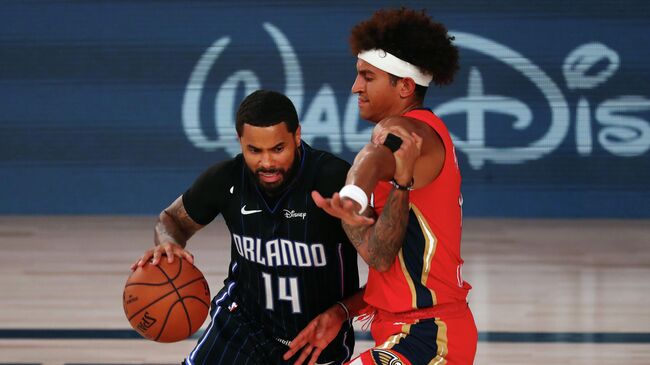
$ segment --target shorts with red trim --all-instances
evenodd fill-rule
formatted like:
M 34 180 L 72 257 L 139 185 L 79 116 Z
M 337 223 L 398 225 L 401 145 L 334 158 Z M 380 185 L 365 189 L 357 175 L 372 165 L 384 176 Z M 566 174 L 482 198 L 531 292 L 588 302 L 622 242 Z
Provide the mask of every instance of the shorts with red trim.
M 464 302 L 462 306 L 455 306 L 454 310 L 444 311 L 432 318 L 418 319 L 405 315 L 400 318 L 399 314 L 388 313 L 380 311 L 376 313 L 371 326 L 371 332 L 376 343 L 375 347 L 364 352 L 359 356 L 346 364 L 353 365 L 422 365 L 434 364 L 463 365 L 472 364 L 475 356 L 478 336 L 473 316 L 468 306 Z

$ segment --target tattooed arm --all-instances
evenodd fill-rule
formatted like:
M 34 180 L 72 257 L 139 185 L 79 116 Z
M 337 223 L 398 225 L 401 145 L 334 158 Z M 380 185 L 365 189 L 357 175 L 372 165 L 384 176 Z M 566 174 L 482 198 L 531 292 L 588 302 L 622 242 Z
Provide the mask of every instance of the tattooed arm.
M 401 247 L 403 242 L 408 219 L 409 203 L 409 195 L 408 191 L 393 189 L 388 198 L 381 215 L 377 219 L 375 224 L 371 226 L 342 223 L 343 228 L 353 244 L 366 263 L 371 267 L 381 272 L 388 270 L 393 262 Z M 369 208 L 368 212 L 373 212 Z
M 408 220 L 409 202 L 409 192 L 394 188 L 390 193 L 381 214 L 372 225 L 362 225 L 342 219 L 342 225 L 351 242 L 368 265 L 381 272 L 388 270 L 402 246 Z M 406 186 L 410 184 L 413 178 L 413 171 L 414 165 L 420 153 L 421 139 L 416 135 L 411 135 L 405 130 L 393 129 L 391 132 L 399 136 L 403 140 L 401 148 L 393 154 L 389 149 L 384 146 L 376 144 L 369 144 L 359 152 L 349 173 L 346 183 L 357 185 L 369 195 L 374 189 L 378 181 L 394 179 L 401 185 Z M 371 217 L 375 215 L 371 208 L 364 211 L 366 217 Z
M 360 208 L 359 204 L 349 199 L 343 198 L 336 192 L 331 199 L 325 199 L 316 193 L 311 193 L 317 205 L 332 215 L 340 218 L 344 229 L 348 237 L 366 263 L 371 267 L 382 272 L 389 269 L 402 245 L 408 219 L 409 201 L 409 192 L 396 189 L 392 190 L 380 216 L 375 219 L 373 209 L 368 208 L 364 210 L 363 215 L 357 213 Z M 393 154 L 385 145 L 369 144 L 362 149 L 356 157 L 353 165 L 348 174 L 346 183 L 358 186 L 369 196 L 374 189 L 378 181 L 394 179 L 401 185 L 408 186 L 413 178 L 413 170 L 414 162 L 419 155 L 419 151 L 422 140 L 416 135 L 412 135 L 402 130 L 392 130 L 403 139 L 401 148 Z
M 418 123 L 401 117 L 388 119 L 379 123 L 373 133 L 372 142 L 364 147 L 357 156 L 348 174 L 346 183 L 359 186 L 369 197 L 379 181 L 387 181 L 393 179 L 400 185 L 407 186 L 414 182 L 414 187 L 418 188 L 427 185 L 438 175 L 444 161 L 444 148 L 437 134 L 429 127 L 423 123 Z M 380 216 L 375 218 L 372 209 L 366 209 L 361 216 L 358 212 L 361 205 L 349 199 L 341 198 L 336 192 L 331 199 L 326 199 L 316 193 L 311 193 L 316 204 L 330 214 L 341 219 L 344 230 L 359 253 L 367 264 L 380 272 L 388 270 L 402 246 L 408 220 L 409 204 L 409 192 L 394 188 L 391 192 Z M 389 132 L 401 137 L 403 143 L 394 154 L 382 144 Z
M 182 197 L 179 197 L 167 208 L 160 213 L 154 229 L 154 239 L 155 247 L 146 251 L 143 255 L 131 268 L 133 270 L 138 266 L 142 266 L 152 258 L 151 264 L 155 265 L 159 263 L 162 255 L 166 255 L 169 263 L 173 262 L 175 256 L 184 258 L 193 264 L 193 257 L 191 253 L 185 249 L 187 241 L 190 237 L 204 226 L 197 223 L 189 216 L 183 204 Z
M 185 247 L 189 238 L 204 226 L 197 223 L 189 216 L 183 204 L 182 197 L 179 197 L 167 208 L 161 212 L 156 223 L 155 228 L 154 242 L 157 247 L 167 242 L 176 244 L 183 248 Z

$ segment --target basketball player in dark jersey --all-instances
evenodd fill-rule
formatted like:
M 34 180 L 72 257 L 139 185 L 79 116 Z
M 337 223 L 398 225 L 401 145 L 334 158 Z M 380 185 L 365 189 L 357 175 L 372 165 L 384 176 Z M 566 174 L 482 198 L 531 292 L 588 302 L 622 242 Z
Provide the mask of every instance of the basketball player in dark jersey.
M 300 127 L 294 106 L 286 96 L 272 91 L 259 90 L 248 96 L 238 108 L 236 124 L 243 154 L 208 168 L 186 192 L 161 213 L 155 229 L 155 247 L 147 251 L 135 265 L 143 265 L 152 258 L 156 265 L 164 254 L 170 262 L 176 255 L 193 262 L 191 253 L 184 249 L 187 239 L 222 213 L 231 235 L 231 262 L 224 286 L 213 299 L 211 309 L 211 322 L 193 350 L 184 360 L 187 365 L 256 364 L 289 364 L 282 357 L 291 339 L 316 316 L 330 307 L 346 322 L 318 359 L 319 364 L 343 364 L 353 353 L 354 333 L 350 322 L 338 301 L 358 291 L 356 252 L 343 231 L 339 220 L 329 215 L 315 205 L 309 193 L 315 189 L 325 196 L 330 196 L 344 185 L 349 164 L 329 153 L 313 149 L 300 139 Z

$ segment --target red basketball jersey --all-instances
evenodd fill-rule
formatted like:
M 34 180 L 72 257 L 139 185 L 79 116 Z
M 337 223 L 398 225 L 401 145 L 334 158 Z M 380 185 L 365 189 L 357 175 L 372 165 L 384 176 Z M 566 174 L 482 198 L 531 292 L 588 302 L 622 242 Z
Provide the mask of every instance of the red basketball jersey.
M 416 109 L 403 115 L 429 125 L 440 137 L 445 147 L 445 160 L 440 174 L 432 182 L 425 186 L 410 192 L 410 208 L 408 224 L 403 245 L 389 270 L 383 273 L 370 268 L 364 299 L 369 305 L 391 312 L 400 312 L 429 307 L 439 304 L 452 302 L 465 301 L 471 286 L 461 278 L 462 261 L 460 252 L 462 217 L 462 196 L 460 191 L 461 179 L 453 143 L 446 127 L 442 121 L 428 109 Z M 374 192 L 374 208 L 377 214 L 381 213 L 392 187 L 388 182 L 379 182 Z

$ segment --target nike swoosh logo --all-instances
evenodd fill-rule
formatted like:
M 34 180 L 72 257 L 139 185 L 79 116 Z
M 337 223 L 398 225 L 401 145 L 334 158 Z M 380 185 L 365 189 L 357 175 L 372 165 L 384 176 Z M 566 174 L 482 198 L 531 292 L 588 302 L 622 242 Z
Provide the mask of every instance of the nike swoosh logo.
M 319 363 L 314 364 L 316 365 L 329 365 L 334 363 L 334 361 L 331 361 L 327 363 L 321 363 L 323 364 Z
M 262 210 L 246 210 L 246 205 L 244 205 L 241 209 L 241 214 L 243 215 L 247 215 L 262 212 Z

